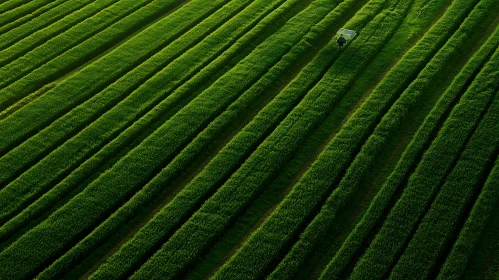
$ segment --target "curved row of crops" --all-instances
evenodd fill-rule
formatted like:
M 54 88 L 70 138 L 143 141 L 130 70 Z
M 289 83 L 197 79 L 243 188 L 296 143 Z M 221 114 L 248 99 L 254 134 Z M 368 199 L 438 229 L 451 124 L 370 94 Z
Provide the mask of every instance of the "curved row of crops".
M 359 279 L 494 279 L 499 273 L 499 200 L 499 7 L 495 0 L 190 0 L 167 0 L 29 1 L 9 0 L 0 2 L 0 279 Z M 342 27 L 356 30 L 358 34 L 340 51 L 336 45 L 336 30 Z

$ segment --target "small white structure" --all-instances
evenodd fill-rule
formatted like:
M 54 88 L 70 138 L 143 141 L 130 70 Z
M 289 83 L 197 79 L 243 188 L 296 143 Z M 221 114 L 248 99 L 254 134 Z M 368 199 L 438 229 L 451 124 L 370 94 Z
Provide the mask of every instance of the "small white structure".
M 339 35 L 343 34 L 343 37 L 348 40 L 349 40 L 353 39 L 356 35 L 357 33 L 353 30 L 346 29 L 342 28 L 340 28 L 337 32 L 338 36 Z

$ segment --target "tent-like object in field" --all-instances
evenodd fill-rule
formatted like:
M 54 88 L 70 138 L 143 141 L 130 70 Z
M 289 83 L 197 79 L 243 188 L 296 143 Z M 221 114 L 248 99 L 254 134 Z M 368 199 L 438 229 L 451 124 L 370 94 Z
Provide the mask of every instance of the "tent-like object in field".
M 342 28 L 340 28 L 337 32 L 338 36 L 339 35 L 343 34 L 343 37 L 348 40 L 349 40 L 353 39 L 356 35 L 357 33 L 353 30 L 346 29 Z

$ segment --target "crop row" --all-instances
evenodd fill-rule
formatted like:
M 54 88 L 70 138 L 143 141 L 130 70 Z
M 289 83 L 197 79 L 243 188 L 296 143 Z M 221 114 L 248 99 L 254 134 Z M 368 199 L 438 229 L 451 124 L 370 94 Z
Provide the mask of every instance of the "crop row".
M 398 253 L 400 253 L 418 222 L 418 218 L 423 215 L 431 202 L 440 185 L 454 164 L 470 135 L 476 127 L 477 121 L 482 117 L 488 106 L 499 81 L 498 77 L 499 73 L 494 73 L 493 69 L 497 69 L 499 61 L 499 51 L 493 57 L 485 66 L 462 98 L 458 105 L 454 108 L 437 137 L 423 157 L 415 172 L 411 176 L 401 197 L 397 202 L 370 246 L 357 264 L 352 275 L 352 279 L 376 279 L 384 277 L 395 261 Z
M 28 19 L 29 18 L 36 15 L 43 11 L 49 9 L 55 5 L 61 4 L 62 0 L 55 1 L 45 0 L 35 0 L 28 3 L 24 3 L 16 7 L 13 6 L 19 4 L 16 4 L 23 1 L 17 1 L 11 5 L 3 4 L 0 8 L 0 12 L 2 8 L 7 9 L 10 7 L 12 8 L 1 13 L 0 22 L 0 26 L 3 26 L 20 18 L 27 15 Z M 34 15 L 29 16 L 33 13 Z
M 258 96 L 254 95 L 230 105 L 238 110 L 231 110 L 230 114 L 224 114 L 224 118 L 214 124 L 210 124 L 211 129 L 207 132 L 203 132 L 181 153 L 180 153 L 168 167 L 156 176 L 156 179 L 149 183 L 143 188 L 131 199 L 95 230 L 57 261 L 47 270 L 42 273 L 39 277 L 45 277 L 47 273 L 50 279 L 51 270 L 56 270 L 60 267 L 66 265 L 75 259 L 87 253 L 111 236 L 114 232 L 120 229 L 132 217 L 143 208 L 161 192 L 165 185 L 170 183 L 183 170 L 187 168 L 191 162 L 201 154 L 209 143 L 227 128 L 228 125 L 235 119 L 230 116 L 237 116 L 245 108 L 248 103 L 252 103 Z M 274 12 L 246 36 L 241 42 L 250 42 L 255 35 L 260 36 L 261 32 L 269 30 L 268 28 L 279 28 L 275 25 L 276 19 L 278 23 L 282 19 L 286 20 L 289 15 L 282 17 L 279 15 L 288 14 L 289 9 L 293 8 L 300 1 L 288 1 Z M 193 77 L 195 81 L 185 88 L 184 86 L 173 94 L 181 95 L 185 92 L 198 86 L 194 85 L 200 83 L 199 79 L 209 79 L 210 73 L 208 70 L 200 73 L 205 77 Z M 154 114 L 150 114 L 149 119 L 161 116 L 161 110 L 166 110 L 171 104 L 176 102 L 174 97 L 171 102 L 165 102 L 155 108 Z M 221 57 L 237 54 L 238 52 L 237 48 L 232 48 Z M 275 81 L 276 77 L 271 78 L 267 73 L 264 78 L 266 85 Z M 214 65 L 210 65 L 206 68 L 216 69 L 223 59 L 219 57 Z M 279 71 L 283 72 L 286 67 L 282 67 Z M 121 142 L 126 142 L 126 139 L 121 139 Z M 135 128 L 131 133 L 137 132 Z M 121 267 L 125 270 L 129 267 Z M 263 87 L 263 83 L 258 83 Z M 147 122 L 152 122 L 152 120 L 147 120 Z
M 352 82 L 356 72 L 360 72 L 362 68 L 362 63 L 345 74 L 333 86 L 332 81 L 338 72 L 329 72 L 285 119 L 218 191 L 204 203 L 200 210 L 196 212 L 138 272 L 138 277 L 150 277 L 148 268 L 158 262 L 162 262 L 166 255 L 175 254 L 175 261 L 163 267 L 162 272 L 171 277 L 179 273 L 218 236 L 255 196 L 262 190 L 265 182 L 271 179 L 278 170 L 280 163 L 285 162 L 311 129 L 322 119 L 327 111 L 327 107 L 333 107 L 336 99 L 341 97 L 342 89 Z M 214 158 L 211 163 L 217 163 L 218 168 L 207 168 L 188 186 L 183 190 L 183 196 L 192 197 L 192 193 L 205 193 L 207 188 L 212 193 L 231 173 L 223 173 L 231 169 L 219 168 L 226 165 L 237 166 L 241 163 L 238 159 L 237 146 L 258 134 L 258 123 L 264 122 L 270 117 L 263 115 L 255 117 L 254 121 L 229 143 L 226 149 Z M 174 213 L 176 209 L 182 209 L 183 204 L 190 198 L 183 198 L 171 203 L 167 206 L 170 210 L 165 210 L 163 216 L 155 218 L 155 223 L 166 224 L 176 223 L 175 218 L 169 213 Z M 335 97 L 325 102 L 326 96 L 330 93 L 324 93 L 324 88 L 336 88 L 338 92 L 331 94 Z M 342 13 L 333 13 L 323 23 L 323 28 L 336 17 L 340 18 Z M 190 241 L 187 248 L 181 248 L 182 241 L 190 235 Z M 215 205 L 222 205 L 223 215 L 211 212 L 219 208 Z M 314 116 L 298 124 L 302 115 L 309 115 Z M 198 233 L 196 223 L 203 223 L 204 230 Z M 203 217 L 216 219 L 216 223 L 206 223 Z M 373 9 L 368 13 L 367 18 L 373 17 L 377 9 Z M 345 55 L 347 59 L 343 59 L 342 65 L 348 64 L 349 60 Z M 368 52 L 365 59 L 360 61 L 366 63 L 370 53 Z
M 199 206 L 207 196 L 214 192 L 219 184 L 237 168 L 244 160 L 296 104 L 303 96 L 317 78 L 312 78 L 317 66 L 315 65 L 309 67 L 253 119 L 251 123 L 228 144 L 183 191 L 144 227 L 127 243 L 98 271 L 97 276 L 102 277 L 106 275 L 121 275 L 124 268 L 122 264 L 127 263 L 135 264 L 145 257 L 153 253 L 156 248 Z M 316 40 L 325 31 L 314 28 L 314 32 L 308 34 L 301 42 L 294 46 L 292 50 L 256 84 L 214 121 L 163 171 L 158 179 L 152 181 L 143 191 L 156 185 L 166 184 L 165 179 L 176 173 L 179 166 L 184 168 L 189 159 L 198 154 L 212 137 L 218 134 L 228 122 L 237 117 L 237 111 L 247 106 L 274 80 L 304 52 L 310 48 L 309 42 Z M 319 64 L 325 61 L 315 62 Z
M 310 179 L 302 178 L 303 182 L 298 183 L 293 190 L 269 219 L 268 223 L 273 224 L 269 221 L 274 218 L 273 227 L 265 231 L 262 226 L 261 234 L 275 235 L 283 233 L 275 231 L 278 227 L 288 227 L 283 221 L 292 220 L 298 226 L 287 234 L 288 242 L 293 245 L 291 249 L 270 275 L 269 279 L 287 279 L 298 273 L 319 259 L 317 249 L 321 251 L 323 245 L 338 241 L 342 237 L 331 236 L 330 230 L 338 231 L 338 214 L 345 206 L 357 189 L 366 172 L 372 164 L 372 159 L 379 155 L 381 148 L 369 148 L 365 146 L 383 145 L 382 137 L 376 137 L 376 143 L 371 139 L 367 141 L 363 148 L 369 157 L 360 154 L 353 158 L 362 144 L 370 134 L 374 125 L 379 122 L 378 117 L 383 115 L 384 108 L 392 102 L 389 96 L 394 96 L 404 89 L 397 86 L 405 82 L 392 73 L 391 79 L 383 80 L 374 91 L 369 94 L 372 98 L 367 101 L 347 120 L 345 125 L 334 137 L 325 149 L 326 156 L 320 155 L 311 169 L 304 177 L 310 176 Z M 400 49 L 405 44 L 410 47 L 405 39 L 408 31 L 407 26 L 411 26 L 413 33 L 421 24 L 420 30 L 426 23 L 420 19 L 419 6 L 427 4 L 417 0 L 410 8 L 410 12 L 397 32 L 385 47 L 384 52 L 390 51 L 393 55 L 393 48 L 398 44 Z M 432 6 L 424 12 L 430 14 L 438 11 L 443 3 Z M 388 131 L 397 131 L 396 127 L 389 128 L 386 121 L 382 121 L 379 125 Z M 419 48 L 420 53 L 414 56 L 428 56 L 427 49 Z M 408 65 L 412 63 L 404 58 L 397 63 Z M 398 69 L 407 75 L 411 72 L 397 65 Z M 322 254 L 331 253 L 332 248 L 323 250 Z M 418 24 L 413 24 L 414 17 L 418 18 Z M 375 78 L 364 77 L 364 79 L 375 81 Z M 423 83 L 419 83 L 420 87 L 427 86 Z M 380 67 L 378 63 L 372 67 Z M 347 96 L 345 102 L 352 97 Z M 426 21 L 431 22 L 431 16 Z M 350 168 L 344 173 L 349 164 Z M 300 216 L 294 215 L 301 212 Z M 332 190 L 332 194 L 326 199 Z
M 313 209 L 327 194 L 330 188 L 324 186 L 316 188 L 316 184 L 320 182 L 327 173 L 314 173 L 317 169 L 313 166 L 293 189 L 292 191 L 271 215 L 226 264 L 222 269 L 220 273 L 220 277 L 228 277 L 228 275 L 234 277 L 238 274 L 237 270 L 244 271 L 246 260 L 251 260 L 250 269 L 262 272 L 266 265 L 276 260 L 281 252 L 288 246 L 298 230 L 302 227 L 305 220 L 310 218 L 310 214 Z M 406 1 L 398 5 L 398 3 L 391 3 L 392 11 L 386 11 L 378 16 L 372 24 L 362 31 L 362 34 L 366 36 L 364 40 L 354 42 L 350 47 L 351 49 L 355 46 L 359 48 L 354 50 L 350 49 L 348 51 L 359 53 L 363 51 L 367 51 L 367 55 L 380 49 L 391 36 L 398 26 L 405 12 L 403 11 L 410 6 Z M 368 37 L 374 33 L 377 27 L 381 30 L 373 36 L 381 41 L 375 41 Z M 295 195 L 299 193 L 303 195 L 302 199 L 308 200 L 306 201 L 297 201 Z M 370 46 L 371 50 L 366 50 L 366 46 Z M 278 277 L 275 273 L 269 277 Z M 363 41 L 368 39 L 369 43 Z M 224 269 L 228 271 L 223 272 Z
M 19 6 L 25 3 L 24 2 L 23 0 L 13 0 L 11 1 L 2 1 L 2 3 L 0 3 L 0 14 L 2 14 L 10 10 L 14 9 Z
M 1 35 L 0 38 L 0 55 L 2 58 L 0 65 L 4 65 L 39 45 L 58 34 L 63 30 L 66 30 L 87 18 L 104 9 L 115 2 L 111 0 L 97 1 L 84 0 L 86 1 L 68 1 L 24 24 Z M 52 25 L 59 27 L 54 29 Z M 79 16 L 71 15 L 74 13 Z M 7 50 L 4 48 L 10 48 Z
M 493 211 L 497 206 L 497 200 L 499 196 L 499 158 L 498 158 L 493 169 L 486 182 L 467 219 L 463 228 L 460 232 L 458 237 L 450 252 L 440 270 L 437 279 L 461 279 L 470 258 L 482 236 L 487 222 L 490 222 L 490 217 L 494 214 Z
M 412 139 L 395 168 L 381 188 L 380 192 L 376 195 L 368 209 L 361 220 L 343 243 L 341 247 L 327 266 L 323 273 L 323 279 L 330 279 L 336 277 L 340 277 L 347 265 L 351 262 L 354 255 L 358 253 L 369 233 L 373 231 L 376 224 L 380 222 L 390 202 L 396 193 L 401 187 L 405 178 L 409 177 L 409 172 L 425 149 L 433 139 L 432 135 L 435 135 L 451 109 L 471 82 L 475 77 L 477 73 L 493 53 L 499 41 L 499 29 L 497 29 L 491 37 L 470 60 L 459 73 L 431 111 Z
M 88 18 L 41 45 L 37 46 L 34 50 L 23 55 L 17 52 L 16 48 L 10 48 L 3 50 L 0 62 L 0 78 L 0 87 L 3 88 L 54 58 L 62 54 L 67 50 L 81 43 L 92 36 L 135 11 L 148 4 L 151 0 L 141 0 L 133 3 L 128 1 L 118 1 L 113 5 Z M 58 26 L 47 28 L 49 30 Z
M 352 155 L 364 139 L 370 135 L 371 128 L 394 98 L 404 88 L 405 80 L 411 69 L 415 72 L 424 65 L 421 61 L 419 65 L 413 62 L 412 58 L 430 57 L 436 50 L 439 44 L 435 45 L 435 37 L 441 36 L 443 29 L 434 29 L 431 36 L 427 36 L 417 47 L 410 51 L 381 83 L 370 96 L 368 100 L 345 125 L 328 147 L 301 181 L 268 220 L 268 225 L 263 225 L 255 235 L 259 234 L 262 239 L 268 236 L 276 239 L 287 240 L 296 234 L 305 221 L 321 203 L 329 188 L 334 188 L 335 184 Z M 362 169 L 353 171 L 349 170 L 346 176 L 347 180 L 342 181 L 339 188 L 335 190 L 320 214 L 316 218 L 294 246 L 288 255 L 270 277 L 281 277 L 286 278 L 297 270 L 311 252 L 319 239 L 323 238 L 336 215 L 337 210 L 344 204 L 351 192 L 349 194 L 349 184 L 357 184 L 355 175 L 361 174 Z M 275 244 L 274 240 L 256 243 L 258 247 L 268 244 Z M 277 229 L 290 228 L 292 221 L 294 228 L 286 232 Z M 266 251 L 279 251 L 274 248 Z M 445 42 L 445 36 L 440 42 Z M 375 148 L 369 152 L 376 152 Z M 240 260 L 250 258 L 246 256 Z M 457 22 L 456 18 L 451 18 Z
M 222 264 L 221 262 L 227 260 L 246 239 L 253 230 L 257 228 L 267 214 L 269 214 L 290 189 L 297 175 L 307 164 L 322 141 L 322 138 L 326 137 L 332 132 L 339 121 L 346 113 L 346 107 L 342 99 L 341 103 L 330 113 L 317 130 L 315 130 L 295 152 L 289 162 L 282 165 L 276 176 L 249 206 L 245 208 L 244 214 L 240 215 L 217 242 L 213 244 L 202 258 L 202 262 L 188 271 L 187 279 L 193 275 L 204 278 Z M 320 36 L 322 42 L 327 45 L 315 53 L 312 61 L 303 68 L 299 74 L 264 110 L 271 113 L 265 119 L 258 116 L 261 120 L 258 131 L 252 128 L 252 137 L 246 137 L 245 142 L 240 143 L 230 156 L 224 160 L 223 170 L 225 174 L 232 174 L 247 157 L 272 131 L 303 97 L 321 78 L 334 62 L 340 53 L 336 51 L 338 47 L 335 40 L 331 40 L 330 36 Z M 342 14 L 340 22 L 334 22 L 326 21 L 332 26 L 342 26 L 357 13 L 355 20 L 355 25 L 358 31 L 362 32 L 363 25 L 372 19 L 374 14 L 358 11 L 367 1 L 355 2 L 353 7 L 348 8 L 348 12 Z M 236 165 L 230 164 L 231 170 L 227 168 L 229 160 Z M 210 171 L 206 169 L 207 174 L 214 173 L 214 168 Z M 269 116 L 279 116 L 278 120 Z M 310 42 L 314 47 L 318 43 Z M 215 189 L 219 183 L 210 188 Z M 236 148 L 233 144 L 231 148 Z
M 451 245 L 452 239 L 460 229 L 459 225 L 466 215 L 467 207 L 472 204 L 483 183 L 483 179 L 487 174 L 487 168 L 492 165 L 497 156 L 499 148 L 499 103 L 499 96 L 497 96 L 464 150 L 456 165 L 445 181 L 427 213 L 419 225 L 417 230 L 390 274 L 391 278 L 397 279 L 410 277 L 421 278 L 430 277 L 438 267 L 438 261 L 444 258 L 447 253 L 446 248 Z
M 369 172 L 375 159 L 379 155 L 391 136 L 399 127 L 403 119 L 408 117 L 411 108 L 417 105 L 422 95 L 443 71 L 445 65 L 452 62 L 465 44 L 467 36 L 463 30 L 476 27 L 482 18 L 482 14 L 477 13 L 472 21 L 466 21 L 461 28 L 461 32 L 455 33 L 429 62 L 424 67 L 417 77 L 402 93 L 385 115 L 383 108 L 391 103 L 391 97 L 388 90 L 378 91 L 379 87 L 372 93 L 369 98 L 345 125 L 345 131 L 340 131 L 337 136 L 348 144 L 348 148 L 341 146 L 333 140 L 326 152 L 330 156 L 321 158 L 317 165 L 327 165 L 331 162 L 344 162 L 351 157 L 345 151 L 356 151 L 355 146 L 361 144 L 362 148 L 348 168 L 345 174 L 324 205 L 307 228 L 301 235 L 299 241 L 294 244 L 292 249 L 270 277 L 285 279 L 300 269 L 299 264 L 303 263 L 313 251 L 315 245 L 323 238 L 327 238 L 328 230 L 335 223 L 337 214 L 345 207 L 350 199 L 357 191 L 362 181 L 363 175 Z M 289 203 L 282 215 L 275 220 L 287 220 L 293 217 L 288 213 L 294 213 L 290 209 L 297 209 L 295 213 L 302 213 L 306 212 L 300 207 L 294 205 L 321 205 L 318 202 L 311 200 L 309 192 L 298 192 L 298 185 L 295 192 L 291 193 Z M 437 25 L 426 34 L 416 47 L 409 51 L 411 57 L 429 57 L 431 49 L 422 47 L 427 43 L 433 42 L 433 38 L 445 34 L 449 25 Z M 342 174 L 336 171 L 328 174 L 334 175 L 324 180 L 321 186 L 314 186 L 318 188 L 335 187 L 339 178 Z M 380 116 L 384 116 L 363 145 L 365 132 L 371 132 L 369 125 L 375 124 Z M 464 16 L 465 12 L 460 15 L 453 13 L 450 17 L 458 20 Z M 389 79 L 381 81 L 381 88 L 391 81 Z M 408 62 L 407 56 L 401 59 L 401 66 Z M 363 127 L 351 127 L 356 123 L 360 123 Z M 404 73 L 408 74 L 408 68 L 404 68 Z M 339 170 L 344 170 L 345 165 L 341 166 Z M 367 117 L 371 113 L 371 118 Z
M 30 21 L 35 19 L 39 16 L 47 12 L 56 7 L 64 1 L 58 1 L 54 1 L 53 2 L 38 9 L 28 14 L 3 25 L 0 25 L 0 34 L 3 34 Z
M 285 28 L 258 47 L 255 51 L 206 90 L 202 94 L 173 117 L 130 153 L 109 170 L 103 174 L 83 191 L 41 224 L 24 235 L 15 243 L 0 254 L 1 260 L 12 261 L 14 266 L 20 264 L 14 260 L 23 255 L 19 249 L 30 250 L 42 244 L 50 244 L 50 248 L 45 248 L 43 254 L 29 254 L 33 257 L 23 265 L 23 269 L 12 269 L 2 273 L 15 273 L 20 275 L 32 273 L 45 262 L 49 260 L 54 253 L 69 248 L 74 241 L 82 234 L 89 231 L 105 218 L 102 214 L 114 209 L 158 172 L 158 167 L 163 166 L 183 146 L 205 126 L 213 117 L 217 115 L 243 90 L 247 88 L 281 57 L 291 46 L 287 45 L 275 44 L 285 38 L 292 41 L 300 39 L 305 30 L 297 30 L 295 21 L 295 29 Z M 324 15 L 319 12 L 302 17 L 304 23 L 315 18 L 319 18 Z M 165 139 L 164 135 L 173 135 L 170 139 Z M 116 179 L 120 182 L 119 186 L 115 185 Z M 46 237 L 51 240 L 43 241 Z M 216 95 L 217 99 L 213 100 Z
M 24 56 L 0 69 L 0 72 L 5 72 L 12 76 L 12 80 L 18 77 L 10 71 L 18 71 L 22 68 L 29 68 L 29 73 L 22 77 L 3 89 L 0 98 L 0 111 L 35 90 L 59 77 L 66 74 L 122 40 L 135 31 L 146 26 L 164 13 L 178 5 L 178 1 L 172 0 L 158 0 L 148 4 L 147 0 L 143 0 L 129 4 L 125 1 L 121 1 L 107 8 L 48 41 L 48 42 L 34 49 Z M 132 44 L 128 42 L 137 42 L 136 38 L 153 30 L 161 23 L 156 23 L 123 44 L 116 49 L 123 49 Z M 100 79 L 92 84 L 102 86 L 102 82 L 109 82 L 111 78 L 115 79 L 121 75 L 95 75 Z M 127 51 L 141 59 L 140 50 L 150 50 L 143 45 Z M 108 61 L 110 55 L 106 55 L 99 61 Z M 47 32 L 52 28 L 57 28 L 57 25 L 53 25 L 43 31 Z M 170 40 L 179 36 L 178 34 L 174 37 L 166 37 L 162 40 Z M 123 74 L 124 70 L 119 67 L 119 74 Z M 120 6 L 126 4 L 126 9 Z M 164 31 L 165 35 L 172 34 Z M 149 57 L 155 52 L 151 51 Z
M 207 81 L 224 65 L 257 37 L 263 29 L 274 24 L 276 19 L 293 7 L 295 2 L 291 2 L 279 8 L 256 26 L 254 30 L 246 34 L 213 62 L 208 65 L 200 72 L 173 92 L 170 96 L 157 105 L 144 116 L 107 145 L 70 175 L 59 184 L 53 188 L 38 201 L 31 205 L 1 228 L 0 233 L 0 239 L 4 239 L 26 222 L 43 212 L 71 189 L 75 185 L 79 184 L 83 179 L 91 175 L 98 168 L 106 162 L 108 158 L 112 158 L 124 149 L 137 137 L 148 127 L 158 120 L 162 116 L 166 114 L 182 100 L 194 91 L 203 83 Z M 169 71 L 163 71 L 154 78 L 158 86 L 171 75 Z M 156 94 L 161 95 L 165 93 L 156 93 L 156 87 L 152 87 Z
M 169 16 L 162 19 L 121 45 L 105 56 L 85 67 L 80 71 L 59 83 L 55 87 L 0 122 L 0 127 L 5 134 L 1 135 L 2 139 L 0 150 L 5 153 L 33 134 L 93 96 L 124 75 L 128 73 L 165 47 L 181 35 L 196 25 L 228 0 L 214 1 L 204 9 L 197 9 L 197 1 L 192 4 L 190 3 Z M 163 0 L 162 9 L 174 4 L 176 0 Z M 79 93 L 71 94 L 68 99 L 68 93 Z M 50 106 L 58 103 L 57 107 Z M 119 29 L 126 28 L 120 25 Z M 158 32 L 163 36 L 157 36 Z
M 160 52 L 106 89 L 66 115 L 4 156 L 0 161 L 11 167 L 3 173 L 2 179 L 12 177 L 25 166 L 29 166 L 46 151 L 50 152 L 60 142 L 70 138 L 78 127 L 86 127 L 83 131 L 61 146 L 10 184 L 0 192 L 0 201 L 9 203 L 2 204 L 5 210 L 0 217 L 0 221 L 4 221 L 6 212 L 13 214 L 16 209 L 20 209 L 26 201 L 44 192 L 46 187 L 51 185 L 54 179 L 76 167 L 93 152 L 100 148 L 171 93 L 173 89 L 195 73 L 225 50 L 234 41 L 259 20 L 259 15 L 273 9 L 262 4 L 252 5 L 249 9 L 214 32 L 213 31 L 228 20 L 248 4 L 249 0 L 241 0 L 232 2 L 213 14 L 197 26 Z M 162 69 L 162 73 L 168 73 L 168 79 L 157 77 L 141 86 L 127 97 L 128 93 L 150 77 L 166 63 L 179 54 L 183 55 Z M 111 107 L 109 111 L 92 123 L 92 116 Z M 191 49 L 192 44 L 204 38 L 204 40 Z M 26 190 L 27 185 L 34 185 L 36 181 L 36 188 L 31 186 Z M 205 38 L 209 32 L 213 32 L 209 37 Z M 158 94 L 158 90 L 162 90 L 162 94 Z

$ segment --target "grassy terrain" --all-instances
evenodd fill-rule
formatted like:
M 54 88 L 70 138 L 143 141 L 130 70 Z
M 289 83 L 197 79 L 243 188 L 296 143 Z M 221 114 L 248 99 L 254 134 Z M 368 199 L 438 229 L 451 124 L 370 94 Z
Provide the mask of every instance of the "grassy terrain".
M 34 1 L 0 0 L 0 279 L 443 279 L 494 279 L 499 277 L 499 194 L 499 6 L 495 0 L 160 0 Z M 336 44 L 338 28 L 354 29 L 358 34 L 341 51 Z

